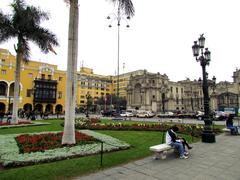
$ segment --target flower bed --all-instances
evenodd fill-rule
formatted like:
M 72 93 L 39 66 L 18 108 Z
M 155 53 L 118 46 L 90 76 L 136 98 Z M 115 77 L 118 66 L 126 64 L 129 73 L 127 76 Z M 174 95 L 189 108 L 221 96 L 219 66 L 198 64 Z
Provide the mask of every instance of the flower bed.
M 101 130 L 126 130 L 145 131 L 165 131 L 172 126 L 172 124 L 162 123 L 148 124 L 150 123 L 137 123 L 133 124 L 119 123 L 85 123 L 78 120 L 79 121 L 75 121 L 75 128 L 78 129 L 82 129 Z M 203 127 L 203 125 L 197 125 L 181 124 L 177 124 L 179 125 L 175 125 L 179 128 L 179 133 L 181 133 L 189 135 L 196 137 L 200 137 L 202 133 Z M 215 127 L 214 131 L 215 133 L 219 133 L 221 132 L 220 129 L 216 129 Z
M 37 134 L 31 135 L 27 134 L 23 134 L 16 137 L 15 138 L 15 139 L 17 142 L 19 149 L 19 153 L 28 153 L 40 151 L 44 152 L 46 150 L 58 148 L 63 147 L 63 145 L 61 144 L 63 133 L 64 132 L 58 132 L 60 133 L 55 133 Z M 91 136 L 89 136 L 78 131 L 75 132 L 76 145 L 86 144 L 96 142 L 96 139 Z
M 11 124 L 8 122 L 4 122 L 0 121 L 0 126 L 4 126 L 13 125 L 19 125 L 28 124 L 32 124 L 32 122 L 28 121 L 20 121 L 16 124 Z
M 13 124 L 5 123 L 5 122 L 0 125 L 0 129 L 12 128 L 19 127 L 33 126 L 46 125 L 50 124 L 51 123 L 43 122 L 45 123 L 39 122 L 24 121 L 19 121 L 18 124 Z
M 89 136 L 93 137 L 100 141 L 89 144 L 87 144 L 72 146 L 67 146 L 60 148 L 51 149 L 29 153 L 19 153 L 19 149 L 17 143 L 15 139 L 19 134 L 0 135 L 0 163 L 5 167 L 10 167 L 28 165 L 37 164 L 45 162 L 49 162 L 66 159 L 70 158 L 84 156 L 99 153 L 101 150 L 101 142 L 103 142 L 103 152 L 115 151 L 117 150 L 126 149 L 130 147 L 130 145 L 115 138 L 105 135 L 88 130 L 83 130 L 78 132 L 80 132 Z M 38 135 L 46 134 L 47 132 L 43 133 L 33 133 Z M 59 133 L 58 131 L 54 133 Z M 34 134 L 29 134 L 32 135 Z

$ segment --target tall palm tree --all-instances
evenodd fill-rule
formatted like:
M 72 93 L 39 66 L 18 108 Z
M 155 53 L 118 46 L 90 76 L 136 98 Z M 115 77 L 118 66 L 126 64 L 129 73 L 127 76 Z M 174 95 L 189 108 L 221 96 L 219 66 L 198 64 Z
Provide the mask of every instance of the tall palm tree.
M 6 42 L 10 39 L 15 38 L 17 39 L 17 44 L 18 45 L 14 46 L 16 53 L 16 67 L 15 74 L 14 95 L 13 106 L 12 119 L 11 123 L 17 123 L 18 121 L 19 92 L 20 76 L 20 72 L 21 62 L 27 62 L 29 57 L 30 53 L 29 41 L 33 41 L 34 43 L 38 45 L 42 52 L 47 53 L 52 50 L 52 46 L 57 46 L 58 44 L 56 37 L 53 33 L 46 29 L 40 26 L 40 23 L 44 20 L 49 20 L 48 14 L 40 9 L 33 6 L 29 6 L 25 4 L 24 0 L 14 0 L 11 5 L 12 11 L 12 15 L 5 15 L 0 10 L 0 43 Z
M 63 144 L 75 144 L 75 121 L 74 123 L 75 117 L 76 95 L 76 85 L 77 81 L 76 80 L 77 66 L 78 44 L 78 19 L 79 13 L 78 4 L 78 0 L 67 0 L 70 4 L 69 21 L 68 42 L 68 58 L 67 69 L 66 88 L 65 109 L 64 134 L 63 132 L 62 143 Z
M 65 108 L 65 112 L 64 131 L 62 140 L 62 144 L 75 144 L 75 121 L 74 123 L 75 117 L 76 95 L 76 86 L 77 62 L 78 40 L 78 19 L 79 13 L 78 4 L 78 0 L 66 0 L 64 1 L 70 4 L 69 20 L 68 49 L 68 56 L 67 77 L 66 95 Z M 123 10 L 126 15 L 132 17 L 134 14 L 134 9 L 133 5 L 132 0 L 109 0 L 115 4 L 117 4 L 119 8 Z

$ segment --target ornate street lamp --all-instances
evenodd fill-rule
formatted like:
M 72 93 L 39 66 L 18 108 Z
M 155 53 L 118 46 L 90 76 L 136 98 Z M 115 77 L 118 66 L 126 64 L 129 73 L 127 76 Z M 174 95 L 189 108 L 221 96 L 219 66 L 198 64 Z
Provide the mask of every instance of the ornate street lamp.
M 109 26 L 110 29 L 112 26 L 113 21 L 116 21 L 117 23 L 118 33 L 117 38 L 118 36 L 118 43 L 117 48 L 118 46 L 117 55 L 117 103 L 116 101 L 117 114 L 119 114 L 119 107 L 118 103 L 119 99 L 119 65 L 120 61 L 119 63 L 120 55 L 120 30 L 121 22 L 123 19 L 126 23 L 126 27 L 128 28 L 130 27 L 128 23 L 129 19 L 130 21 L 130 16 L 126 16 L 121 10 L 120 6 L 118 4 L 118 9 L 117 14 L 113 13 L 108 16 L 107 17 L 108 20 L 111 20 Z
M 211 143 L 215 142 L 215 133 L 213 132 L 212 125 L 212 119 L 210 119 L 209 97 L 208 87 L 207 74 L 206 70 L 206 66 L 209 65 L 211 58 L 211 52 L 206 47 L 204 51 L 205 39 L 203 35 L 204 35 L 203 33 L 199 38 L 198 41 L 194 41 L 194 45 L 192 46 L 193 54 L 196 59 L 197 62 L 200 62 L 200 64 L 202 68 L 202 74 L 203 78 L 202 87 L 204 99 L 204 123 L 205 123 L 203 132 L 202 133 L 202 142 L 206 142 Z M 201 49 L 201 53 L 200 51 Z

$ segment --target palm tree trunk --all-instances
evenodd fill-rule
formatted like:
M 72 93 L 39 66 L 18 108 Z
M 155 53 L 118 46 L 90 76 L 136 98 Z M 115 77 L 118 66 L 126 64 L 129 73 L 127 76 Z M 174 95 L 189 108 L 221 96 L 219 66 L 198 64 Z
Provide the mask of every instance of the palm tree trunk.
M 78 37 L 78 0 L 71 0 L 70 3 L 69 25 L 68 40 L 68 58 L 66 86 L 66 92 L 65 109 L 65 113 L 64 132 L 63 133 L 62 144 L 75 144 L 75 117 L 76 95 L 76 85 L 77 67 Z
M 14 91 L 13 108 L 12 115 L 12 119 L 11 123 L 13 124 L 17 124 L 18 122 L 18 113 L 19 99 L 19 95 L 20 95 L 19 91 L 20 79 L 21 63 L 21 62 L 23 55 L 21 52 L 17 52 L 16 63 L 15 76 Z

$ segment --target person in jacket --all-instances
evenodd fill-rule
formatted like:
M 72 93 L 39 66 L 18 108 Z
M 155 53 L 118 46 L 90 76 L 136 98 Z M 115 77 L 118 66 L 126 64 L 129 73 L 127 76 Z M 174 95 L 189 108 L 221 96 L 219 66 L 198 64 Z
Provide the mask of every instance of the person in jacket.
M 238 130 L 237 126 L 234 126 L 233 123 L 234 115 L 233 114 L 229 114 L 229 115 L 226 121 L 226 126 L 229 130 L 230 129 L 232 135 L 237 135 L 238 134 Z
M 188 158 L 188 154 L 189 154 L 185 149 L 185 145 L 189 146 L 191 148 L 187 143 L 185 139 L 183 140 L 182 138 L 178 138 L 177 134 L 176 132 L 178 131 L 178 127 L 176 126 L 175 126 L 171 127 L 171 128 L 167 130 L 166 135 L 166 143 L 170 145 L 171 146 L 172 146 L 177 149 L 179 154 L 180 154 L 180 159 L 186 159 Z

